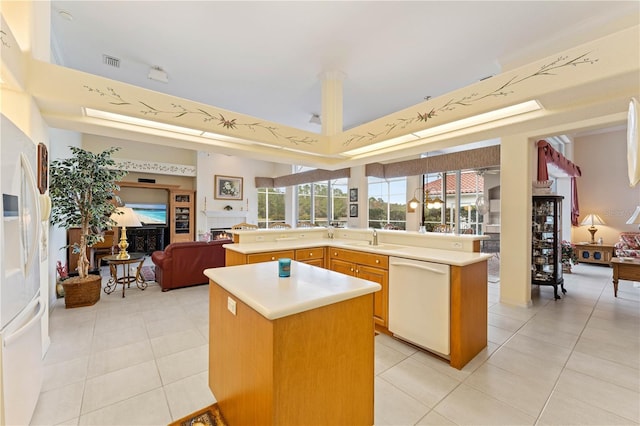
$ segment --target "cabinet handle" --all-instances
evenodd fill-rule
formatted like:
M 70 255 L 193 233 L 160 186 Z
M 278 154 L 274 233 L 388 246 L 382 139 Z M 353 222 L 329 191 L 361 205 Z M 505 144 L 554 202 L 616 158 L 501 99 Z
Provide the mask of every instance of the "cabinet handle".
M 350 268 L 350 271 L 353 272 L 354 272 L 354 268 Z
M 313 253 L 311 252 L 310 251 L 309 256 L 313 256 Z
M 275 260 L 275 257 L 273 256 L 272 255 L 271 260 Z
M 359 270 L 354 271 L 356 272 L 357 275 L 359 272 Z
M 379 258 L 378 260 L 377 258 L 375 261 L 376 264 L 379 264 L 380 262 Z
M 334 252 L 334 256 L 337 256 L 339 254 L 336 252 Z

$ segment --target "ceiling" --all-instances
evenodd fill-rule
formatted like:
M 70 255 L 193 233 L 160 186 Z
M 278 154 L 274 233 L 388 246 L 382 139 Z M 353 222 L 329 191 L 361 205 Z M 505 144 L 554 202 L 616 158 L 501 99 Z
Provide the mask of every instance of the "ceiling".
M 342 72 L 343 129 L 351 129 L 425 101 L 427 97 L 435 98 L 607 34 L 639 24 L 640 2 L 584 1 L 540 1 L 522 2 L 444 1 L 380 2 L 358 1 L 283 2 L 207 1 L 55 1 L 51 3 L 51 32 L 52 62 L 65 67 L 157 92 L 251 116 L 314 133 L 321 133 L 321 126 L 310 122 L 311 115 L 322 113 L 322 76 L 324 72 Z M 168 75 L 168 83 L 148 79 L 150 67 L 161 67 Z M 120 59 L 119 69 L 103 63 L 103 54 Z
M 546 56 L 593 37 L 609 23 L 638 8 L 637 2 L 585 1 L 480 2 L 476 1 L 379 2 L 357 1 L 328 2 L 108 1 L 52 1 L 52 37 L 56 59 L 64 66 L 313 132 L 320 132 L 320 126 L 309 122 L 312 114 L 321 114 L 321 72 L 343 72 L 343 128 L 348 129 L 418 103 L 427 96 L 436 97 L 501 72 L 506 65 Z M 150 80 L 148 74 L 151 66 L 159 66 L 168 74 L 169 83 Z M 103 54 L 120 59 L 121 68 L 113 68 L 103 63 Z M 61 10 L 74 17 L 67 20 Z

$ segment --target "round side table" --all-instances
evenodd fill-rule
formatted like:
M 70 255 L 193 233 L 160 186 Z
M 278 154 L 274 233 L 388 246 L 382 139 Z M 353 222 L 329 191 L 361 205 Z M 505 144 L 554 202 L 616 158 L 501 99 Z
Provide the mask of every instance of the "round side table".
M 125 291 L 126 287 L 130 287 L 131 282 L 135 282 L 138 288 L 142 290 L 146 289 L 148 285 L 142 277 L 140 273 L 145 257 L 145 253 L 129 253 L 129 258 L 125 259 L 120 259 L 117 254 L 103 257 L 102 259 L 108 262 L 111 276 L 104 289 L 105 294 L 111 294 L 116 288 L 118 284 L 122 284 L 122 297 L 125 298 Z M 122 274 L 118 277 L 118 266 L 122 267 Z M 137 268 L 135 265 L 137 262 Z

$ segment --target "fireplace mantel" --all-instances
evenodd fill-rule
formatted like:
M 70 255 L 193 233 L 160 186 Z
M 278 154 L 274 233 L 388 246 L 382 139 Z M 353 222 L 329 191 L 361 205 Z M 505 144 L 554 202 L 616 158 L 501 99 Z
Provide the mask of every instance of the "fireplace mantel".
M 249 212 L 240 210 L 222 210 L 218 211 L 206 210 L 207 211 L 200 211 L 205 214 L 206 218 L 207 229 L 220 228 L 229 228 L 239 223 L 246 222 Z
M 240 210 L 225 210 L 215 211 L 207 210 L 202 212 L 209 218 L 246 218 L 249 212 Z

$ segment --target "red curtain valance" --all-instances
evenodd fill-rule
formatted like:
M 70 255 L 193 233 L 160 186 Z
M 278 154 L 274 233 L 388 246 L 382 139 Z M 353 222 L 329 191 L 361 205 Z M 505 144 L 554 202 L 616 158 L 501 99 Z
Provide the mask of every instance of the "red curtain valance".
M 548 180 L 547 162 L 555 165 L 572 177 L 582 176 L 580 168 L 555 149 L 545 140 L 541 140 L 537 142 L 538 148 L 538 180 L 541 181 Z
M 580 168 L 569 160 L 563 155 L 557 151 L 545 140 L 541 140 L 537 142 L 538 148 L 538 164 L 537 179 L 540 181 L 548 180 L 548 176 L 547 163 L 552 163 L 568 174 L 571 178 L 571 220 L 573 227 L 578 225 L 579 212 L 576 177 L 581 176 L 581 172 Z

